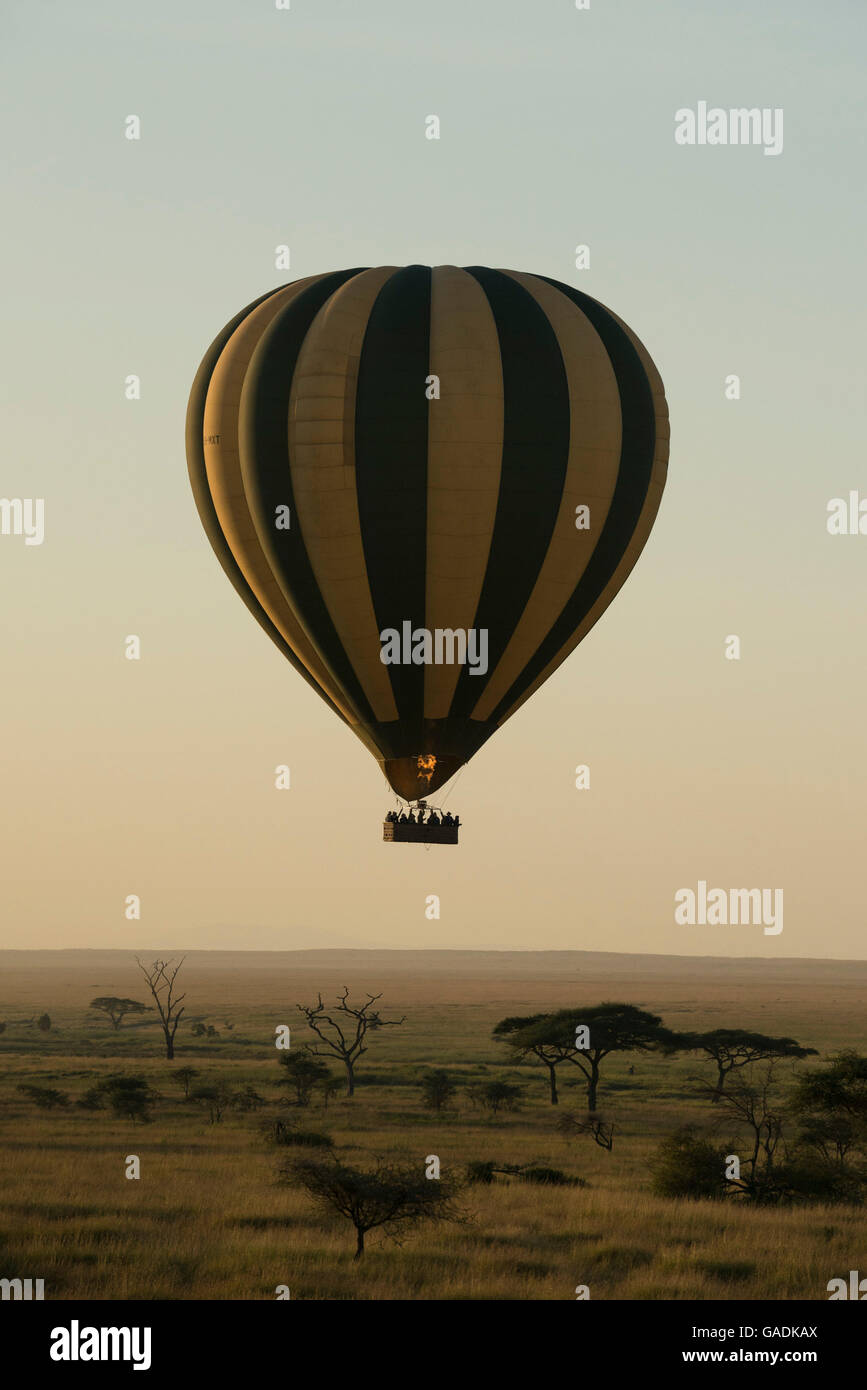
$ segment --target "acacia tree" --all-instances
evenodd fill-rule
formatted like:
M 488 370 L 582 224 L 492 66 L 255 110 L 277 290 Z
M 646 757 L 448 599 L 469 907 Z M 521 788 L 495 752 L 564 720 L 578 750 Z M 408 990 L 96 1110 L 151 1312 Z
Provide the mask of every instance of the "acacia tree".
M 451 1074 L 445 1069 L 439 1068 L 426 1071 L 419 1082 L 425 1105 L 438 1113 L 452 1099 L 458 1088 L 457 1084 Z
M 151 1122 L 150 1111 L 159 1094 L 151 1088 L 146 1077 L 115 1073 L 108 1076 L 87 1091 L 80 1102 L 87 1109 L 101 1109 L 106 1103 L 117 1117 L 145 1123 Z
M 800 1138 L 803 1144 L 819 1153 L 828 1163 L 833 1163 L 842 1170 L 846 1168 L 849 1153 L 867 1150 L 867 1058 L 852 1050 L 845 1050 L 836 1054 L 822 1067 L 808 1072 L 799 1079 L 794 1099 L 794 1111 L 803 1118 Z
M 373 1229 L 382 1228 L 395 1238 L 422 1222 L 462 1221 L 466 1219 L 456 1200 L 459 1189 L 458 1181 L 443 1174 L 438 1180 L 428 1180 L 421 1165 L 400 1165 L 379 1161 L 374 1170 L 361 1170 L 335 1161 L 302 1160 L 291 1162 L 283 1168 L 283 1178 L 299 1184 L 320 1207 L 335 1212 L 351 1222 L 356 1234 L 355 1261 L 364 1255 L 366 1234 Z
M 742 1029 L 719 1029 L 704 1033 L 685 1033 L 673 1035 L 670 1051 L 700 1051 L 714 1061 L 717 1067 L 717 1083 L 710 1091 L 711 1103 L 718 1103 L 723 1096 L 727 1078 L 733 1071 L 760 1061 L 768 1061 L 789 1058 L 796 1059 L 818 1054 L 815 1049 L 801 1047 L 794 1039 L 786 1037 L 776 1038 Z
M 400 1026 L 405 1020 L 405 1016 L 398 1020 L 383 1020 L 374 1006 L 383 994 L 368 995 L 367 1002 L 358 1007 L 351 1006 L 348 999 L 348 987 L 344 986 L 343 993 L 338 996 L 336 1005 L 331 1013 L 327 1012 L 320 993 L 316 1006 L 296 1005 L 320 1042 L 308 1045 L 310 1053 L 315 1056 L 331 1055 L 337 1057 L 345 1066 L 347 1078 L 347 1097 L 354 1096 L 355 1066 L 358 1059 L 367 1049 L 366 1040 L 368 1033 L 387 1026 Z
M 676 1035 L 663 1027 L 659 1017 L 634 1006 L 617 1002 L 607 1002 L 581 1009 L 562 1010 L 546 1015 L 536 1016 L 523 1027 L 512 1032 L 509 1039 L 512 1046 L 539 1055 L 539 1048 L 551 1055 L 562 1052 L 562 1059 L 576 1065 L 587 1080 L 587 1107 L 590 1114 L 596 1111 L 601 1062 L 612 1053 L 672 1049 Z M 589 1035 L 586 1045 L 578 1045 L 578 1028 L 586 1028 Z
M 210 1124 L 216 1124 L 222 1121 L 223 1114 L 231 1099 L 231 1095 L 227 1082 L 220 1081 L 214 1084 L 200 1086 L 191 1090 L 189 1096 L 190 1102 L 201 1106 L 207 1110 Z
M 670 1046 L 674 1036 L 671 1031 L 663 1027 L 660 1017 L 631 1005 L 615 1002 L 606 1002 L 592 1008 L 569 1012 L 567 1018 L 574 1035 L 579 1026 L 587 1026 L 590 1039 L 585 1047 L 577 1047 L 568 1060 L 578 1067 L 587 1080 L 587 1107 L 590 1114 L 596 1113 L 600 1063 L 613 1052 L 648 1052 Z
M 114 1030 L 118 1030 L 125 1015 L 130 1014 L 139 1014 L 150 1011 L 150 1007 L 138 1001 L 110 996 L 101 996 L 91 1001 L 89 1007 L 106 1014 L 111 1020 Z
M 317 1088 L 324 1089 L 332 1074 L 327 1065 L 306 1048 L 278 1053 L 278 1062 L 286 1074 L 280 1079 L 282 1084 L 294 1090 L 296 1098 L 296 1104 L 301 1107 L 309 1105 L 313 1091 Z
M 182 957 L 175 965 L 173 961 L 155 960 L 149 969 L 137 957 L 137 963 L 141 971 L 154 999 L 165 1041 L 167 1060 L 174 1060 L 174 1039 L 181 1018 L 184 1012 L 182 1005 L 185 994 L 176 995 L 176 979 L 186 957 Z
M 796 1095 L 796 1106 L 800 1112 L 817 1112 L 829 1115 L 844 1115 L 853 1120 L 867 1122 L 867 1058 L 848 1048 L 835 1054 L 825 1066 L 808 1072 L 799 1079 Z
M 574 1050 L 574 1036 L 564 1043 L 540 1040 L 537 1026 L 544 1023 L 552 1016 L 543 1014 L 529 1016 L 510 1016 L 500 1021 L 493 1029 L 493 1035 L 496 1039 L 506 1041 L 514 1053 L 518 1063 L 534 1055 L 548 1070 L 551 1105 L 557 1105 L 559 1101 L 555 1068 L 564 1061 L 569 1060 Z
M 198 1069 L 187 1066 L 178 1069 L 173 1073 L 172 1080 L 177 1084 L 183 1088 L 185 1099 L 189 1099 L 191 1083 L 199 1074 Z

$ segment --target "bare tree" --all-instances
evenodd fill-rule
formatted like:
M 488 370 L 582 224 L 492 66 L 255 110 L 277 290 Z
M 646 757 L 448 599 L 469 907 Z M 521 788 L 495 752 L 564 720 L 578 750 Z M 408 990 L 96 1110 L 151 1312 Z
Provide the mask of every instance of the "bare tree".
M 732 1180 L 733 1186 L 753 1195 L 759 1195 L 762 1186 L 770 1190 L 776 1154 L 781 1141 L 785 1117 L 774 1095 L 776 1059 L 766 1060 L 763 1069 L 751 1069 L 751 1076 L 740 1075 L 719 1093 L 719 1104 L 751 1133 L 752 1149 L 745 1161 L 747 1175 L 741 1180 Z M 701 1088 L 705 1094 L 712 1096 L 717 1088 L 709 1084 Z
M 295 1005 L 304 1016 L 309 1027 L 320 1040 L 320 1044 L 309 1044 L 309 1052 L 315 1056 L 332 1055 L 340 1059 L 346 1068 L 347 1080 L 347 1096 L 353 1096 L 355 1076 L 354 1070 L 357 1060 L 367 1049 L 365 1041 L 369 1032 L 388 1026 L 400 1026 L 405 1020 L 405 1016 L 398 1020 L 383 1020 L 374 1006 L 383 994 L 368 995 L 367 1002 L 358 1007 L 352 1007 L 348 1000 L 348 987 L 344 987 L 333 1012 L 337 1017 L 327 1012 L 320 993 L 316 1006 Z
M 557 1128 L 565 1138 L 590 1134 L 598 1146 L 612 1152 L 615 1129 L 614 1123 L 605 1119 L 598 1112 L 585 1115 L 575 1115 L 565 1114 L 560 1117 Z
M 152 994 L 165 1038 L 167 1060 L 174 1060 L 174 1038 L 184 1010 L 181 1006 L 185 994 L 176 995 L 175 990 L 176 978 L 186 958 L 182 957 L 178 963 L 173 965 L 172 961 L 155 960 L 149 969 L 137 958 L 137 963 Z

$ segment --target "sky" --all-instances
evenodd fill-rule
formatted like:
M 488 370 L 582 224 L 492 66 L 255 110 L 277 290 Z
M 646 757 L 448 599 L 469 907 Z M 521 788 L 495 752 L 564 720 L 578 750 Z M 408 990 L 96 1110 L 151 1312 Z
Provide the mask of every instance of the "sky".
M 1 534 L 3 701 L 0 947 L 584 949 L 697 955 L 863 957 L 867 535 L 829 535 L 828 501 L 867 491 L 863 349 L 865 190 L 863 66 L 867 14 L 859 0 L 697 4 L 692 0 L 593 0 L 586 11 L 565 0 L 400 2 L 230 0 L 4 4 L 0 20 L 4 173 L 1 496 L 45 499 L 44 543 Z M 373 759 L 279 655 L 225 580 L 196 515 L 184 461 L 184 409 L 198 362 L 217 330 L 247 302 L 286 281 L 341 267 L 414 263 L 501 266 L 560 278 L 601 300 L 629 323 L 650 351 L 665 383 L 673 431 L 668 485 L 651 539 L 623 591 L 574 654 L 459 775 L 445 803 L 465 822 L 459 848 L 383 845 L 380 820 L 394 802 Z M 675 112 L 698 105 L 783 109 L 783 147 L 677 145 Z M 784 929 L 676 923 L 675 893 L 698 886 L 783 890 Z M 291 270 L 275 269 L 275 247 L 290 246 Z M 128 635 L 141 637 L 141 660 L 124 659 Z M 127 375 L 141 377 L 141 400 L 125 399 Z M 274 788 L 279 764 L 291 767 L 291 789 Z M 575 268 L 576 245 L 590 246 L 590 269 Z M 128 115 L 140 117 L 141 139 L 124 138 Z M 440 117 L 440 140 L 424 138 L 428 115 Z M 590 766 L 590 789 L 575 788 L 577 765 Z M 725 659 L 728 636 L 740 637 L 740 660 Z M 128 895 L 140 897 L 140 920 L 124 915 Z M 740 377 L 740 399 L 725 396 L 730 374 Z

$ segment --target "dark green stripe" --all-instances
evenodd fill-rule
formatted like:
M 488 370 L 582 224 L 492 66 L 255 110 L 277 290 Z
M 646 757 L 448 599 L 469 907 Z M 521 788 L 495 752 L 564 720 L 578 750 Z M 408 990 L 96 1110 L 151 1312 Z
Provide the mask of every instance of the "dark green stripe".
M 354 269 L 327 274 L 303 291 L 275 317 L 257 345 L 245 376 L 239 415 L 239 438 L 242 476 L 246 495 L 259 538 L 273 573 L 307 636 L 335 685 L 346 694 L 364 722 L 373 720 L 373 711 L 346 654 L 315 579 L 295 506 L 288 446 L 289 403 L 292 381 L 303 341 L 317 313 L 336 289 L 361 272 Z M 291 529 L 278 531 L 274 525 L 277 506 L 288 505 L 291 511 Z
M 186 453 L 190 480 L 195 502 L 204 531 L 225 573 L 249 611 L 292 666 L 325 701 L 335 714 L 344 719 L 342 714 L 300 661 L 262 607 L 239 567 L 221 529 L 208 484 L 203 445 L 203 428 L 205 403 L 215 366 L 230 337 L 245 318 L 263 302 L 286 287 L 282 286 L 261 296 L 249 304 L 226 325 L 212 342 L 201 362 L 192 387 L 186 416 Z
M 359 365 L 355 414 L 355 471 L 362 542 L 378 632 L 394 627 L 400 633 L 406 620 L 415 628 L 425 625 L 427 497 L 428 405 L 425 382 L 430 370 L 430 330 L 431 268 L 414 265 L 396 271 L 383 285 L 373 305 L 366 328 Z M 422 716 L 424 693 L 424 665 L 387 666 L 400 719 Z
M 570 440 L 570 407 L 567 375 L 554 329 L 534 297 L 509 275 L 483 267 L 466 267 L 481 285 L 490 303 L 499 340 L 504 390 L 504 428 L 501 477 L 493 535 L 474 626 L 488 631 L 488 676 L 472 676 L 467 665 L 460 673 L 449 715 L 468 717 L 500 659 L 522 615 L 545 558 L 555 528 L 567 470 Z
M 546 276 L 539 276 L 574 302 L 591 322 L 606 349 L 617 379 L 622 419 L 622 441 L 619 471 L 606 522 L 587 566 L 570 599 L 530 661 L 488 717 L 496 722 L 515 703 L 573 634 L 605 590 L 630 543 L 647 497 L 656 443 L 656 426 L 652 391 L 641 360 L 628 335 L 601 304 L 569 286 Z

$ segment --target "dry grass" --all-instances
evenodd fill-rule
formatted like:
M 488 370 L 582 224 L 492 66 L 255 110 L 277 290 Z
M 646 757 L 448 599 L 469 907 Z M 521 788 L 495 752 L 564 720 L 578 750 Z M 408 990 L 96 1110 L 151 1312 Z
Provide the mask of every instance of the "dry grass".
M 465 1199 L 473 1220 L 466 1225 L 420 1228 L 401 1246 L 374 1234 L 364 1261 L 354 1264 L 352 1235 L 343 1222 L 322 1217 L 301 1192 L 277 1182 L 280 1155 L 259 1132 L 262 1115 L 229 1113 L 219 1126 L 183 1100 L 151 1024 L 132 1024 L 116 1034 L 84 1010 L 96 993 L 140 994 L 127 960 L 119 955 L 104 967 L 93 962 L 4 971 L 0 1017 L 11 1021 L 0 1042 L 5 1067 L 0 1096 L 2 1222 L 0 1277 L 44 1277 L 48 1297 L 262 1299 L 286 1283 L 295 1299 L 573 1299 L 578 1284 L 588 1284 L 593 1299 L 825 1299 L 828 1280 L 857 1267 L 867 1245 L 867 1216 L 858 1209 L 814 1206 L 777 1212 L 659 1199 L 649 1189 L 649 1160 L 662 1134 L 688 1120 L 707 1123 L 710 1108 L 694 1096 L 689 1078 L 702 1070 L 695 1058 L 614 1057 L 606 1066 L 601 1102 L 619 1125 L 612 1155 L 586 1139 L 566 1143 L 557 1133 L 541 1070 L 509 1068 L 505 1051 L 489 1037 L 492 1024 L 505 1014 L 618 997 L 657 1010 L 672 1027 L 753 1026 L 820 1048 L 864 1047 L 864 973 L 840 963 L 836 977 L 821 979 L 744 978 L 733 995 L 729 979 L 676 977 L 614 974 L 583 979 L 528 966 L 495 974 L 416 974 L 340 961 L 245 971 L 243 957 L 228 957 L 223 968 L 187 962 L 190 1011 L 221 1028 L 220 1041 L 197 1040 L 182 1026 L 176 1063 L 198 1067 L 201 1081 L 252 1082 L 272 1106 L 280 1095 L 272 1032 L 276 1023 L 297 1025 L 293 1005 L 346 980 L 352 991 L 385 988 L 385 1016 L 408 1013 L 407 1025 L 375 1035 L 360 1067 L 357 1097 L 302 1111 L 303 1126 L 328 1131 L 345 1161 L 362 1164 L 382 1154 L 418 1161 L 437 1153 L 446 1172 L 484 1159 L 554 1165 L 587 1179 L 586 1189 L 547 1189 L 514 1183 L 470 1189 Z M 145 1074 L 162 1096 L 150 1126 L 116 1121 L 103 1112 L 40 1112 L 14 1090 L 21 1080 L 80 1094 L 101 1075 L 118 1068 Z M 451 1066 L 462 1081 L 513 1072 L 526 1090 L 521 1111 L 492 1119 L 471 1108 L 464 1094 L 440 1119 L 423 1110 L 415 1081 L 426 1065 Z M 563 1110 L 581 1105 L 578 1072 L 561 1067 Z M 21 1021 L 47 1007 L 55 1026 L 46 1038 Z M 125 1178 L 125 1158 L 141 1157 L 141 1180 Z

